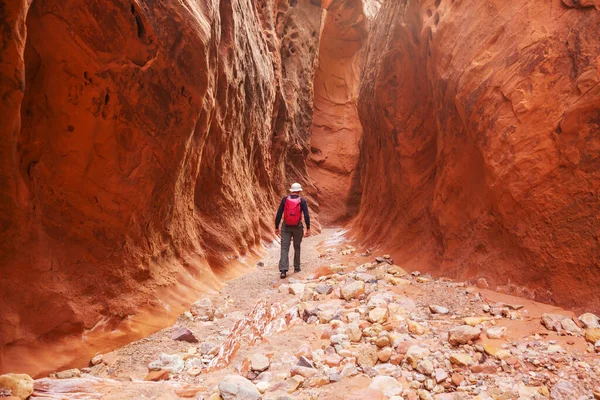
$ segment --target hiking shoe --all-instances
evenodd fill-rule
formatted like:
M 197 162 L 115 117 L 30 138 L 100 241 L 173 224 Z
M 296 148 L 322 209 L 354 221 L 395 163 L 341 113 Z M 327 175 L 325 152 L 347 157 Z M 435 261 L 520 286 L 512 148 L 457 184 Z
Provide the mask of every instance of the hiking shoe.
M 280 274 L 280 278 L 282 279 L 286 278 L 286 272 L 284 271 L 283 270 Z
M 297 273 L 301 271 L 301 269 L 299 268 L 294 268 L 294 272 Z

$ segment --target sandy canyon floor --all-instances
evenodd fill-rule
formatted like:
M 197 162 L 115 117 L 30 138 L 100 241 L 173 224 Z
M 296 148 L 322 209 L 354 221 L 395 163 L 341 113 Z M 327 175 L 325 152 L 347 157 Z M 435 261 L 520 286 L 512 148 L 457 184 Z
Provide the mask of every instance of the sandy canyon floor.
M 230 281 L 218 292 L 208 293 L 179 318 L 175 325 L 110 353 L 96 356 L 88 368 L 65 371 L 35 381 L 34 399 L 319 399 L 323 400 L 344 399 L 587 399 L 600 398 L 600 357 L 593 343 L 600 338 L 597 318 L 589 314 L 580 318 L 565 310 L 439 278 L 406 271 L 381 253 L 353 249 L 341 230 L 325 229 L 320 235 L 307 238 L 303 243 L 303 270 L 281 281 L 277 268 L 280 247 L 276 243 L 267 250 L 260 264 L 242 276 Z

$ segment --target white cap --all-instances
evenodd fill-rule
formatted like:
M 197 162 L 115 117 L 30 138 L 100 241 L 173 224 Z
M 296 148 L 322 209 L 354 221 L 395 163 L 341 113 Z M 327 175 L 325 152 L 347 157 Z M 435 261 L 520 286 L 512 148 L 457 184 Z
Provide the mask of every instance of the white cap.
M 290 192 L 301 192 L 303 190 L 300 184 L 298 183 L 294 183 L 291 185 Z

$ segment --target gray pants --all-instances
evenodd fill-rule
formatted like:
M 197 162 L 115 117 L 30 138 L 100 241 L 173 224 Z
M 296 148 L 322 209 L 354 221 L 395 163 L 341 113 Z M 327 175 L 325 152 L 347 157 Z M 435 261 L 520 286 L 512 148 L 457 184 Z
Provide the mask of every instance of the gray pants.
M 288 227 L 284 223 L 281 230 L 281 255 L 279 265 L 280 272 L 287 272 L 289 268 L 289 251 L 291 242 L 293 237 L 294 249 L 294 269 L 300 269 L 300 260 L 301 244 L 304 233 L 304 229 L 302 223 L 298 226 Z

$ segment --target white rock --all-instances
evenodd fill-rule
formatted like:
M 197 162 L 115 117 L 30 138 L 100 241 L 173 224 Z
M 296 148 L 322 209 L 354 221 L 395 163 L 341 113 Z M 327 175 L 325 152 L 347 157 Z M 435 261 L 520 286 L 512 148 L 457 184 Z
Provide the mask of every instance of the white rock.
M 395 379 L 391 377 L 387 376 L 376 376 L 371 382 L 369 388 L 373 389 L 378 390 L 383 393 L 385 397 L 390 397 L 402 394 L 403 390 L 402 385 Z
M 436 314 L 448 314 L 450 310 L 442 306 L 436 305 L 430 305 L 429 308 L 431 313 Z
M 414 346 L 409 347 L 406 354 L 406 359 L 415 369 L 419 361 L 424 358 L 429 356 L 431 352 L 427 349 L 416 345 L 412 345 Z
M 261 398 L 261 394 L 255 385 L 247 379 L 238 375 L 228 375 L 220 381 L 218 386 L 220 395 L 223 400 L 258 400 Z
M 258 372 L 262 372 L 269 368 L 270 362 L 270 361 L 265 355 L 256 353 L 258 354 L 253 354 L 250 359 L 250 365 L 252 370 Z
M 589 313 L 585 313 L 580 316 L 579 319 L 586 329 L 587 328 L 600 328 L 599 318 L 595 314 Z
M 499 339 L 504 337 L 507 331 L 507 327 L 498 326 L 493 327 L 489 328 L 486 330 L 486 334 L 489 339 Z
M 365 283 L 361 281 L 354 281 L 344 286 L 341 290 L 342 296 L 344 299 L 348 301 L 358 296 L 359 293 L 363 293 L 365 289 Z
M 294 283 L 289 286 L 289 293 L 295 295 L 301 295 L 304 293 L 306 286 L 305 284 L 301 283 Z
M 172 373 L 181 373 L 184 368 L 185 364 L 183 358 L 178 355 L 171 355 L 162 353 L 159 360 L 152 362 L 148 365 L 149 369 L 154 370 L 163 370 L 168 371 Z

